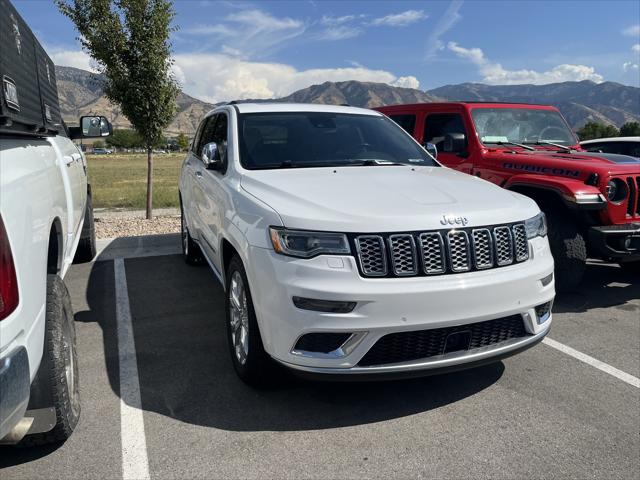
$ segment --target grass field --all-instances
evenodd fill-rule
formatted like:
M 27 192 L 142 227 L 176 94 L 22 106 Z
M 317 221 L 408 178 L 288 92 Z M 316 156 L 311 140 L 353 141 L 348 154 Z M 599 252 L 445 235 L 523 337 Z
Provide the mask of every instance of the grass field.
M 93 198 L 93 206 L 97 208 L 107 208 L 144 209 L 146 202 L 146 183 L 147 161 L 146 154 L 112 154 L 110 155 L 87 155 L 89 179 L 92 186 Z M 178 182 L 181 164 L 185 156 L 184 152 L 179 154 L 154 154 L 153 196 L 153 208 L 179 207 L 178 192 Z

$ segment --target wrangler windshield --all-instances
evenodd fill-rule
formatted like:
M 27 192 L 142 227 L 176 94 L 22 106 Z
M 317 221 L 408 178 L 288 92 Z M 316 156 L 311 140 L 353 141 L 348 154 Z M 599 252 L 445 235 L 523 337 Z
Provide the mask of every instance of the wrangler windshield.
M 544 144 L 548 142 L 566 146 L 578 144 L 574 135 L 558 112 L 551 110 L 544 110 L 520 108 L 474 108 L 471 113 L 480 140 L 485 144 L 517 143 L 524 144 Z
M 419 165 L 424 166 L 437 166 L 436 162 L 399 127 L 393 122 L 382 116 L 316 112 L 271 112 L 239 114 L 239 128 L 240 158 L 243 167 L 249 169 L 303 168 L 315 167 Z

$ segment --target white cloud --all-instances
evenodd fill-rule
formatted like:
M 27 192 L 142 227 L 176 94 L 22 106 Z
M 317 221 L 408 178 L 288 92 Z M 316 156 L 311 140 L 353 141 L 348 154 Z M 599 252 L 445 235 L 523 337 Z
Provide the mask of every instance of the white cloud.
M 418 88 L 420 83 L 414 76 L 398 77 L 387 71 L 369 69 L 365 67 L 327 68 L 299 70 L 287 64 L 249 61 L 221 54 L 177 54 L 175 58 L 174 74 L 181 82 L 185 93 L 212 103 L 231 100 L 248 98 L 265 99 L 285 96 L 299 89 L 329 81 L 341 81 L 354 80 L 387 83 L 405 87 Z
M 351 15 L 339 16 L 339 17 L 323 15 L 320 21 L 321 24 L 326 25 L 340 25 L 351 22 L 357 19 L 366 17 L 363 15 Z
M 622 31 L 622 34 L 628 36 L 640 36 L 640 24 L 635 24 L 637 25 L 633 25 L 626 28 Z
M 623 70 L 626 72 L 634 70 L 639 70 L 640 68 L 640 67 L 638 64 L 631 62 L 627 62 L 623 63 Z
M 427 42 L 426 59 L 433 58 L 437 52 L 444 49 L 444 44 L 440 38 L 456 24 L 462 17 L 459 13 L 460 8 L 462 7 L 463 1 L 461 0 L 453 0 L 449 5 L 443 16 L 439 19 L 428 38 Z
M 382 26 L 401 27 L 406 26 L 427 18 L 429 16 L 422 10 L 409 10 L 396 14 L 392 14 L 382 17 L 376 18 L 371 21 L 371 24 L 375 26 Z
M 80 50 L 71 50 L 51 48 L 46 48 L 50 56 L 55 65 L 73 67 L 96 73 L 97 72 L 96 63 L 88 54 Z
M 640 53 L 640 43 L 636 44 L 634 44 L 631 48 L 634 53 Z
M 407 88 L 418 89 L 420 84 L 417 78 L 413 76 L 401 76 L 390 84 L 397 87 Z
M 239 52 L 248 57 L 257 55 L 273 49 L 289 40 L 303 34 L 307 26 L 300 20 L 289 18 L 277 18 L 268 13 L 258 9 L 250 9 L 230 14 L 222 19 L 227 23 L 213 24 L 200 24 L 185 28 L 180 32 L 190 35 L 204 35 L 211 36 L 224 43 L 227 48 Z
M 467 59 L 477 66 L 484 82 L 491 84 L 505 85 L 516 84 L 544 84 L 568 81 L 575 81 L 590 80 L 598 83 L 603 81 L 603 77 L 595 72 L 595 68 L 584 65 L 578 65 L 566 64 L 558 65 L 549 70 L 542 72 L 527 69 L 515 70 L 506 70 L 501 64 L 493 62 L 486 58 L 482 50 L 478 48 L 465 48 L 460 46 L 455 42 L 448 42 L 448 48 L 458 56 Z
M 325 29 L 316 36 L 317 39 L 322 40 L 327 40 L 331 41 L 342 40 L 356 37 L 363 33 L 364 30 L 360 27 L 348 25 L 333 25 Z

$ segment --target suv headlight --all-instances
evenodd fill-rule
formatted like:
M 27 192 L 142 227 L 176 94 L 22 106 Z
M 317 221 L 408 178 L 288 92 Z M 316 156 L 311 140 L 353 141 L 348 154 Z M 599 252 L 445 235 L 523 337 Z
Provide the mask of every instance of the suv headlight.
M 275 251 L 280 254 L 302 258 L 310 258 L 322 254 L 328 254 L 349 255 L 351 251 L 348 240 L 346 235 L 339 233 L 317 232 L 270 227 L 270 237 Z
M 546 217 L 544 213 L 540 212 L 539 214 L 529 219 L 525 220 L 525 228 L 528 239 L 532 239 L 539 236 L 543 237 L 547 235 L 547 228 Z

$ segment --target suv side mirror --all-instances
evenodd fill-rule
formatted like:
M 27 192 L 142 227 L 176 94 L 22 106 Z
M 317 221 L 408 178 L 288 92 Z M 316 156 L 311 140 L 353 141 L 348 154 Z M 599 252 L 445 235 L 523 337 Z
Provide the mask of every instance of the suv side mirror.
M 108 136 L 112 134 L 112 125 L 105 116 L 84 116 L 80 118 L 80 130 L 81 138 L 96 138 Z
M 437 155 L 438 153 L 436 145 L 432 143 L 428 142 L 424 143 L 424 145 L 425 150 L 432 156 L 432 157 L 437 159 Z
M 204 164 L 207 169 L 216 170 L 220 167 L 221 163 L 221 159 L 219 150 L 217 145 L 214 141 L 209 143 L 205 144 L 202 150 L 201 157 Z
M 451 133 L 445 135 L 444 140 L 443 151 L 448 152 L 454 153 L 458 153 L 463 152 L 466 148 L 466 135 L 463 133 Z

